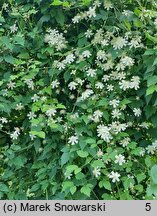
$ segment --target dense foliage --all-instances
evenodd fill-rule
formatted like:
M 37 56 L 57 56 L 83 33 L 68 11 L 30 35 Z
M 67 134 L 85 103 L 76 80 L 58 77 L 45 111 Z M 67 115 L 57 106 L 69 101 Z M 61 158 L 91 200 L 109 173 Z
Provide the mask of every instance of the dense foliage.
M 0 0 L 0 7 L 0 195 L 1 199 L 128 199 L 157 199 L 157 76 L 156 72 L 157 60 L 157 2 L 153 0 L 80 0 L 76 1 L 72 0 L 63 1 L 59 0 Z

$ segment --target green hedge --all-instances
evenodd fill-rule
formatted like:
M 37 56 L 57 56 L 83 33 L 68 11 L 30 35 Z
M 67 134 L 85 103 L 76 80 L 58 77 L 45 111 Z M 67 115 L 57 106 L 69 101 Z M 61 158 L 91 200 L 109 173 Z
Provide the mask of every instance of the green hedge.
M 157 1 L 153 0 L 110 0 L 81 0 L 77 1 L 45 0 L 9 0 L 0 2 L 0 199 L 7 199 L 127 199 L 157 199 L 157 194 L 157 69 Z

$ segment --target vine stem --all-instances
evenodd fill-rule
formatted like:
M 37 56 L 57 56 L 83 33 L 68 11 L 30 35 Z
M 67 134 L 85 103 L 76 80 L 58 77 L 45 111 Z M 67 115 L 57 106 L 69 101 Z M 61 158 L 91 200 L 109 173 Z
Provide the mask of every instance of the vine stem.
M 120 200 L 120 192 L 119 187 L 116 181 L 116 185 L 118 192 L 119 198 Z
M 48 190 L 47 189 L 45 190 L 46 196 L 46 200 L 50 200 L 48 198 Z

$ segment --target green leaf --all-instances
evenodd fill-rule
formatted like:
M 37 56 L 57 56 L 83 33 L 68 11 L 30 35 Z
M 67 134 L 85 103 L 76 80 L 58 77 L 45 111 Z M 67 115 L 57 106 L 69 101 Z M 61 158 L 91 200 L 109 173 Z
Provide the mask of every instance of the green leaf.
M 157 38 L 150 35 L 151 34 L 145 33 L 146 37 L 147 38 L 151 41 L 156 44 L 157 42 Z
M 147 89 L 146 93 L 146 97 L 147 96 L 154 93 L 156 90 L 157 92 L 157 86 L 153 85 L 152 85 Z
M 62 5 L 63 4 L 62 1 L 58 0 L 54 0 L 51 4 L 51 5 L 56 6 Z
M 14 60 L 13 56 L 9 55 L 5 56 L 4 55 L 4 59 L 7 63 L 14 64 Z
M 157 184 L 157 165 L 154 165 L 151 169 L 151 176 L 154 183 Z
M 9 190 L 8 185 L 7 187 L 4 183 L 0 183 L 0 191 L 5 192 L 9 192 Z
M 25 40 L 22 36 L 18 35 L 14 37 L 14 42 L 19 45 L 24 46 Z
M 90 194 L 93 186 L 91 185 L 93 184 L 88 184 L 86 185 L 81 188 L 81 193 L 85 194 L 86 196 L 90 197 Z
M 99 167 L 99 168 L 104 167 L 104 163 L 100 160 L 96 160 L 92 163 L 92 167 L 96 168 Z
M 74 187 L 74 183 L 71 181 L 65 181 L 64 183 L 63 181 L 62 191 L 66 191 L 66 190 L 71 188 Z
M 136 175 L 136 176 L 138 183 L 142 182 L 146 177 L 147 176 L 143 173 L 139 174 Z
M 99 184 L 100 188 L 104 187 L 106 189 L 110 191 L 112 190 L 111 187 L 111 183 L 106 179 L 105 179 L 99 182 Z
M 148 87 L 153 85 L 157 83 L 157 76 L 155 75 L 150 77 L 149 77 L 147 81 L 147 83 Z
M 61 157 L 61 166 L 62 166 L 68 162 L 70 158 L 70 153 L 68 152 L 64 152 Z
M 32 134 L 44 139 L 46 135 L 45 132 L 41 131 L 37 132 L 39 131 L 31 131 Z
M 61 11 L 63 10 L 57 10 L 57 14 L 56 14 L 55 18 L 58 23 L 63 26 L 65 21 L 65 17 L 63 12 Z
M 75 187 L 77 186 L 74 186 L 70 188 L 70 191 L 72 195 L 75 193 L 77 188 Z
M 78 156 L 82 157 L 80 158 L 85 158 L 89 155 L 87 151 L 86 151 L 81 150 L 77 151 Z
M 97 107 L 101 106 L 106 107 L 107 107 L 108 103 L 107 99 L 105 98 L 103 99 L 102 99 L 98 102 Z

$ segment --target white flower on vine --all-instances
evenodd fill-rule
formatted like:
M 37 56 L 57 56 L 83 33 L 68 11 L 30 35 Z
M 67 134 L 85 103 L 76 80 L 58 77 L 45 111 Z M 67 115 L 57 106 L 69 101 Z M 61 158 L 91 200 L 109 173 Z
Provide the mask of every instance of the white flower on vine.
M 104 141 L 109 142 L 112 138 L 110 131 L 110 128 L 106 126 L 103 124 L 102 124 L 98 126 L 97 129 L 98 137 L 99 137 L 104 140 Z
M 125 38 L 118 36 L 120 37 L 114 37 L 111 42 L 112 45 L 115 50 L 120 49 L 127 45 L 127 42 Z
M 98 177 L 101 175 L 100 168 L 96 167 L 96 169 L 95 167 L 93 171 L 92 171 L 94 176 L 97 178 Z
M 51 108 L 46 111 L 46 115 L 49 117 L 55 116 L 56 112 L 57 112 L 55 108 Z
M 134 108 L 133 111 L 135 116 L 139 117 L 142 113 L 141 109 L 139 108 Z
M 90 69 L 92 68 L 88 69 L 87 72 L 86 70 L 87 76 L 93 77 L 96 76 L 96 70 L 94 69 Z
M 120 154 L 115 156 L 115 161 L 114 162 L 119 164 L 120 166 L 124 164 L 122 163 L 125 163 L 125 157 L 122 155 Z
M 111 178 L 113 183 L 117 182 L 115 181 L 119 182 L 120 181 L 119 176 L 120 178 L 120 174 L 117 172 L 112 171 L 108 176 L 110 178 Z
M 10 26 L 11 33 L 15 33 L 18 29 L 18 28 L 15 23 L 14 25 Z
M 90 51 L 88 50 L 84 50 L 86 51 L 83 51 L 82 55 L 84 58 L 88 58 L 92 55 Z
M 52 85 L 52 89 L 57 88 L 58 88 L 59 84 L 60 84 L 57 79 L 53 81 L 52 80 L 51 87 Z
M 76 136 L 72 136 L 68 138 L 68 143 L 72 145 L 74 145 L 78 143 L 78 136 L 74 135 Z

